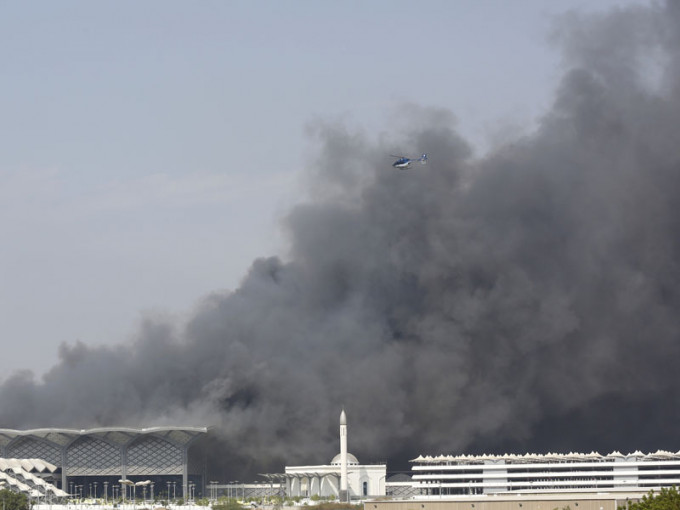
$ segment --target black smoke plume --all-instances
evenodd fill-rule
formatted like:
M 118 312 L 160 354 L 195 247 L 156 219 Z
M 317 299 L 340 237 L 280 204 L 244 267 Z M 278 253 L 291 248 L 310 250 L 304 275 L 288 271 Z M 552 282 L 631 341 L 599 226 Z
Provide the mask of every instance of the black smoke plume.
M 551 107 L 534 132 L 477 158 L 456 131 L 450 112 L 413 106 L 401 112 L 409 122 L 378 140 L 335 124 L 322 124 L 309 129 L 321 148 L 310 179 L 313 199 L 293 209 L 286 222 L 291 248 L 289 259 L 256 259 L 237 291 L 207 296 L 186 328 L 150 316 L 131 347 L 94 348 L 81 344 L 61 346 L 59 363 L 38 383 L 30 374 L 16 374 L 0 386 L 0 426 L 9 428 L 182 425 L 213 425 L 223 470 L 237 476 L 282 467 L 283 463 L 325 463 L 338 451 L 337 420 L 342 405 L 348 412 L 351 451 L 362 461 L 388 460 L 390 470 L 408 466 L 403 462 L 420 454 L 501 452 L 680 449 L 680 374 L 680 3 L 672 2 L 585 16 L 572 14 L 559 19 L 553 37 L 564 49 L 564 74 Z M 430 164 L 403 171 L 392 170 L 386 155 L 398 149 L 430 155 Z

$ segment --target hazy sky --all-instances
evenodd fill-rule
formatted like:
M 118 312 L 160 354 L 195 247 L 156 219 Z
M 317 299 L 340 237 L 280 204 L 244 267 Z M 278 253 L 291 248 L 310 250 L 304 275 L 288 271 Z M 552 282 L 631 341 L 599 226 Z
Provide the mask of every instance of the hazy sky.
M 306 135 L 306 126 L 318 119 L 342 121 L 377 138 L 394 124 L 403 104 L 443 107 L 457 115 L 460 132 L 481 151 L 510 134 L 528 130 L 551 101 L 560 72 L 559 55 L 548 42 L 553 16 L 571 9 L 592 10 L 640 2 L 607 0 L 439 1 L 394 1 L 181 2 L 164 0 L 141 2 L 0 2 L 0 332 L 4 352 L 0 359 L 0 380 L 19 368 L 42 374 L 56 362 L 58 344 L 79 340 L 90 345 L 127 343 L 144 313 L 187 314 L 201 297 L 212 290 L 234 289 L 256 256 L 286 255 L 286 241 L 278 225 L 290 206 L 306 197 L 302 181 L 306 162 L 315 152 L 315 142 Z

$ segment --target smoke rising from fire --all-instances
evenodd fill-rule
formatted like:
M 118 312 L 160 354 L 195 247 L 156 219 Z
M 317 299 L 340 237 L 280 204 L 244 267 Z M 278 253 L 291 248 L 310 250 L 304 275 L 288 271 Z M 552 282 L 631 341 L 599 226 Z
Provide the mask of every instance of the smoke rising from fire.
M 404 460 L 419 454 L 516 450 L 524 451 L 680 449 L 680 438 L 674 428 L 679 416 L 680 293 L 680 3 L 621 9 L 604 14 L 564 16 L 556 25 L 555 39 L 563 48 L 565 72 L 552 105 L 535 132 L 476 159 L 467 143 L 456 133 L 454 115 L 444 110 L 411 106 L 402 111 L 408 127 L 377 140 L 338 124 L 317 124 L 309 130 L 321 146 L 310 185 L 314 199 L 292 209 L 286 221 L 291 248 L 289 260 L 256 259 L 236 292 L 208 295 L 185 328 L 163 318 L 148 317 L 132 346 L 90 347 L 80 343 L 61 346 L 59 363 L 38 383 L 27 373 L 11 376 L 0 388 L 0 426 L 7 428 L 182 425 L 213 425 L 225 464 L 238 459 L 242 470 L 280 469 L 281 462 L 326 463 L 337 451 L 337 420 L 342 404 L 348 411 L 351 450 L 362 460 Z M 392 170 L 385 156 L 397 149 L 430 154 L 430 164 L 405 171 Z

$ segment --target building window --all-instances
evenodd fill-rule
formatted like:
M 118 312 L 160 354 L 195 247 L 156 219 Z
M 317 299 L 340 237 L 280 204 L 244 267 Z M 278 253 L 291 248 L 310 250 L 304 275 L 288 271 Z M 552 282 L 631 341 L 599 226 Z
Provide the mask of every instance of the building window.
M 368 494 L 368 482 L 364 481 L 363 484 L 363 496 L 367 496 Z

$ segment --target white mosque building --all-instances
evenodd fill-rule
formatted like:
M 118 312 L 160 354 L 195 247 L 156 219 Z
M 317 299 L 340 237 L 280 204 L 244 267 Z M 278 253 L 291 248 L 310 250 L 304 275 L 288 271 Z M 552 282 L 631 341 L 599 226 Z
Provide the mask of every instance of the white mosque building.
M 346 413 L 343 408 L 340 417 L 340 452 L 326 465 L 286 466 L 284 474 L 268 474 L 262 475 L 271 482 L 278 482 L 285 486 L 285 495 L 291 497 L 335 497 L 342 501 L 376 497 L 385 495 L 386 464 L 380 464 L 362 465 L 347 449 L 347 441 L 348 433 Z

